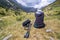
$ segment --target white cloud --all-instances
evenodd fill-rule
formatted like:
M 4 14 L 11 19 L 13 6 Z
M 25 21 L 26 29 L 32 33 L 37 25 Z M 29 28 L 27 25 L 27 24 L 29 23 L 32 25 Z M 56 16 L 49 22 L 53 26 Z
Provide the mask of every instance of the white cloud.
M 40 4 L 34 6 L 34 8 L 41 8 L 46 6 L 54 2 L 56 0 L 42 0 Z
M 36 0 L 16 0 L 17 2 L 23 5 L 29 7 L 29 5 L 26 4 L 26 3 L 35 3 L 40 1 L 40 3 L 38 5 L 35 5 L 35 6 L 30 6 L 30 7 L 34 7 L 34 8 L 41 8 L 46 6 L 52 3 L 57 0 L 41 0 L 41 1 L 39 0 L 39 1 Z M 24 1 L 24 2 L 23 1 Z M 25 3 L 24 3 L 25 2 Z
M 27 5 L 21 0 L 16 0 L 17 2 L 25 6 Z

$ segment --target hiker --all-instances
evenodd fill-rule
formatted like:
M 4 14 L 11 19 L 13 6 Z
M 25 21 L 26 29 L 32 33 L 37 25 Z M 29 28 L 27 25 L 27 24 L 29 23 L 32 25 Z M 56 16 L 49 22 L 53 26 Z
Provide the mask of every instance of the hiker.
M 37 10 L 35 13 L 35 17 L 36 17 L 34 24 L 34 27 L 37 28 L 44 28 L 45 27 L 44 20 L 44 12 L 42 10 L 38 9 Z

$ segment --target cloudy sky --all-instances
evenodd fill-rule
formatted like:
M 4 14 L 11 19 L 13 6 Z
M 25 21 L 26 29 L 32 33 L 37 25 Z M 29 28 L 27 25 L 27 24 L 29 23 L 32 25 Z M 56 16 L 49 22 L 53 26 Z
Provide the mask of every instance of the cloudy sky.
M 57 0 L 16 0 L 17 2 L 24 6 L 29 7 L 40 8 L 44 7 L 54 2 L 55 1 Z

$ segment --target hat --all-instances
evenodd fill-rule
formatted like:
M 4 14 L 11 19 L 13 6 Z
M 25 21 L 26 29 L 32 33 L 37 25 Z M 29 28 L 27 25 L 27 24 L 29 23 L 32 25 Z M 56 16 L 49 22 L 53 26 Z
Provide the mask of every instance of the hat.
M 36 14 L 40 14 L 44 12 L 43 11 L 39 9 L 37 9 Z
M 44 12 L 40 9 L 37 9 L 37 12 Z

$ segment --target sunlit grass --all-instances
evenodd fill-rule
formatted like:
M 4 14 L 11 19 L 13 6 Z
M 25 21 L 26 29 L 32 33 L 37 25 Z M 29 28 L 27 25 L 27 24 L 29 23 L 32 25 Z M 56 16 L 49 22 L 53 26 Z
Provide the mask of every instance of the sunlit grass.
M 55 34 L 60 32 L 60 29 L 59 28 L 60 28 L 60 20 L 56 19 L 56 17 L 55 18 L 53 18 L 54 16 L 49 16 L 49 17 L 46 17 L 45 24 L 46 24 L 46 27 L 42 29 L 36 29 L 33 27 L 33 25 L 35 18 L 34 14 L 28 14 L 27 16 L 25 16 L 25 18 L 29 18 L 32 22 L 31 32 L 30 32 L 31 34 L 30 34 L 30 38 L 28 38 L 28 40 L 34 40 L 34 39 L 37 40 L 37 39 L 40 39 L 40 40 L 49 40 L 49 37 L 53 37 L 55 40 L 58 40 L 59 39 L 59 36 L 60 34 L 59 35 Z M 6 27 L 6 28 L 3 28 L 4 31 L 4 35 L 2 33 L 0 37 L 2 37 L 2 35 L 4 36 L 3 38 L 5 37 L 6 35 L 8 35 L 8 34 L 13 34 L 13 37 L 8 40 L 27 40 L 24 37 L 24 35 L 26 31 L 23 29 L 23 27 L 22 27 L 22 22 L 23 22 L 23 20 L 19 21 L 11 25 Z M 53 32 L 52 33 L 48 33 L 46 32 L 46 29 L 49 29 L 49 28 L 53 30 Z M 51 19 L 47 19 L 51 17 Z M 37 38 L 37 36 L 40 36 Z M 26 19 L 24 19 L 25 21 Z M 3 39 L 1 38 L 1 39 Z M 5 36 L 4 35 L 5 35 Z

